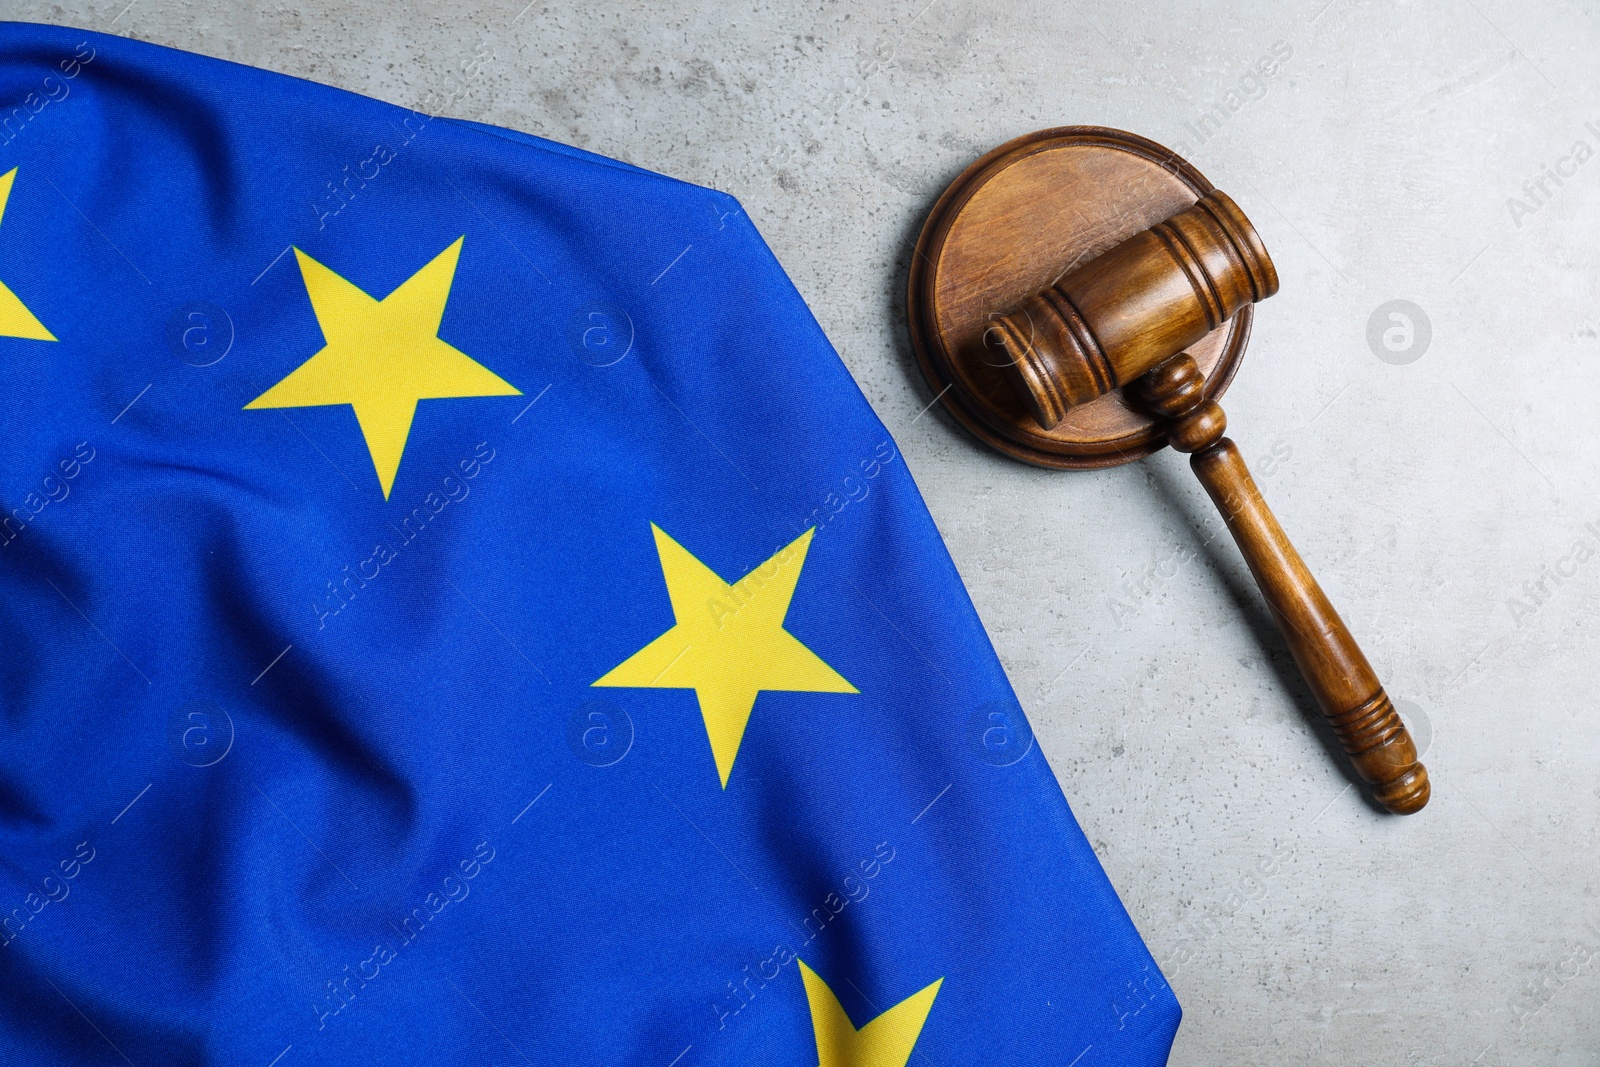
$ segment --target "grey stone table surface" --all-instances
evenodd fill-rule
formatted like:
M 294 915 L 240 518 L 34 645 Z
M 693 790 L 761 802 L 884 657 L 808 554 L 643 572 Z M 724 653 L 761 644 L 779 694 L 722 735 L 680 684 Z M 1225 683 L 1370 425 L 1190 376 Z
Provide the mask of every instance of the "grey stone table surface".
M 558 4 L 537 0 L 72 0 L 2 0 L 5 17 L 102 29 L 267 68 L 564 141 L 735 194 L 772 246 L 903 451 L 1077 816 L 1186 1010 L 1173 1064 L 1592 1065 L 1600 1058 L 1600 739 L 1594 686 L 1600 611 L 1600 160 L 1600 5 L 1549 0 L 1319 0 L 1049 4 L 936 0 Z M 1234 432 L 1274 507 L 1411 721 L 1436 783 L 1431 806 L 1411 819 L 1380 815 L 1362 800 L 1310 724 L 1308 696 L 1211 507 L 1176 454 L 1096 473 L 1036 471 L 982 450 L 930 403 L 908 349 L 902 299 L 912 242 L 935 196 L 975 156 L 1035 128 L 1079 122 L 1133 129 L 1187 153 L 1258 224 L 1282 276 L 1282 293 L 1261 307 L 1250 352 L 1227 400 Z

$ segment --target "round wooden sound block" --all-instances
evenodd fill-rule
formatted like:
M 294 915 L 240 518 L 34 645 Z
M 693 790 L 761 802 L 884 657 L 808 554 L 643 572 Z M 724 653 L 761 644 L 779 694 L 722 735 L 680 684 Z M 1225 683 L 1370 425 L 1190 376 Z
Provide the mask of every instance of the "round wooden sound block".
M 929 384 L 956 419 L 989 445 L 1015 458 L 1054 469 L 1115 466 L 1148 455 L 1166 444 L 1166 428 L 1156 417 L 1125 401 L 1119 389 L 1073 409 L 1052 429 L 1041 428 L 996 364 L 996 353 L 983 342 L 992 319 L 1123 240 L 1187 208 L 1214 188 L 1191 164 L 1156 143 L 1129 133 L 1101 127 L 1077 126 L 1037 131 L 998 147 L 972 164 L 940 197 L 922 231 L 910 272 L 908 299 L 912 345 Z M 1253 309 L 1248 305 L 1188 350 L 1205 377 L 1205 398 L 1219 398 L 1231 380 L 1248 339 Z

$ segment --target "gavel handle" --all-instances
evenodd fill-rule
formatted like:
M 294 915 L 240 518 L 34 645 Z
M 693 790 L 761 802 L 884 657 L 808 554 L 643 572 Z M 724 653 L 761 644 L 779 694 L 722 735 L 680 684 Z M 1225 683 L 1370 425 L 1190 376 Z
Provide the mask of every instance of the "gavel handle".
M 1191 357 L 1183 352 L 1148 372 L 1139 383 L 1148 406 L 1172 419 L 1168 440 L 1178 450 L 1191 453 L 1191 466 L 1221 513 L 1324 716 L 1362 778 L 1371 785 L 1375 800 L 1393 813 L 1410 815 L 1424 807 L 1430 796 L 1429 780 L 1412 740 L 1366 658 L 1267 505 L 1235 444 L 1223 435 L 1227 419 L 1218 405 L 1203 398 L 1204 380 Z

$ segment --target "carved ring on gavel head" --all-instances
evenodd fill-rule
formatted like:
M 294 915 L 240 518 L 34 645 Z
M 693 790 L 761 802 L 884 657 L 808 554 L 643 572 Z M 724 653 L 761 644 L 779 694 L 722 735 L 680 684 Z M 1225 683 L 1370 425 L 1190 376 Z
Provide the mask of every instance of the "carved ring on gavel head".
M 1231 380 L 1248 337 L 1254 304 L 1278 292 L 1279 276 L 1256 230 L 1235 203 L 1171 151 L 1130 133 L 1094 127 L 1069 127 L 1031 134 L 999 147 L 969 167 L 940 197 L 920 236 L 909 279 L 909 324 L 919 364 L 948 411 L 984 442 L 1022 461 L 1057 468 L 1107 467 L 1145 456 L 1166 444 L 1191 455 L 1191 466 L 1228 525 L 1325 719 L 1378 803 L 1398 814 L 1417 812 L 1428 802 L 1430 782 L 1410 736 L 1362 652 L 1265 503 L 1235 444 L 1223 434 L 1228 422 L 1217 400 Z
M 1073 408 L 1136 380 L 1156 364 L 1206 337 L 1244 307 L 1278 292 L 1278 275 L 1253 227 L 1229 196 L 1214 190 L 1201 197 L 1194 206 L 1132 236 L 998 317 L 986 337 L 1041 427 L 1052 428 Z

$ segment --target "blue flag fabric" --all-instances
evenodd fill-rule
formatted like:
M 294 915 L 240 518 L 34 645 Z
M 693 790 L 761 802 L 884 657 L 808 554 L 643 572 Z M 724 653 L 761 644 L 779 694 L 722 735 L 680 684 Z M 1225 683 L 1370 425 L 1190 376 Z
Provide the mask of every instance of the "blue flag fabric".
M 1066 806 L 899 453 L 735 199 L 513 131 L 439 118 L 229 63 L 80 31 L 12 24 L 0 27 L 0 1044 L 5 1065 L 597 1064 L 840 1067 L 974 1064 L 1126 1065 L 1164 1063 L 1180 1011 Z

